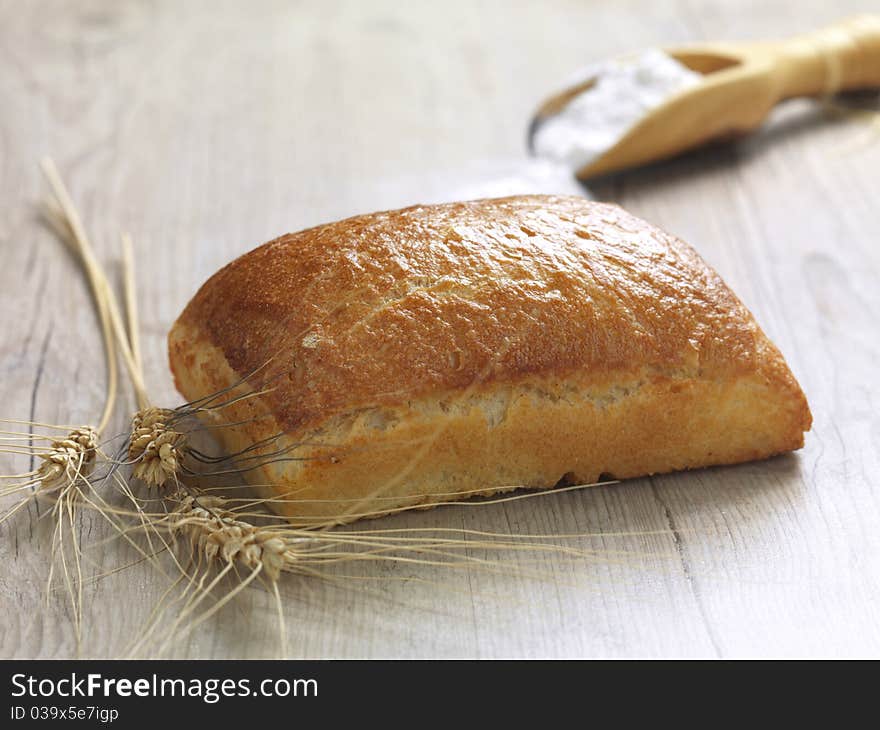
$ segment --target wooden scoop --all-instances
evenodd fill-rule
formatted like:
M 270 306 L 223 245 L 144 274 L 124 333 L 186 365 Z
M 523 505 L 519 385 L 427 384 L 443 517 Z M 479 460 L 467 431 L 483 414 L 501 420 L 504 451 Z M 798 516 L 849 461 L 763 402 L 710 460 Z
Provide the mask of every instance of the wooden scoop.
M 734 44 L 721 43 L 665 50 L 673 58 L 705 77 L 701 83 L 677 94 L 649 112 L 614 145 L 575 174 L 582 180 L 670 157 L 713 140 L 741 135 L 756 129 L 777 103 L 788 98 L 829 96 L 840 91 L 880 86 L 880 16 L 867 15 L 849 19 L 816 32 L 781 41 Z M 592 85 L 593 80 L 587 80 L 546 100 L 538 110 L 531 126 L 531 136 L 544 119 L 561 111 L 569 101 Z

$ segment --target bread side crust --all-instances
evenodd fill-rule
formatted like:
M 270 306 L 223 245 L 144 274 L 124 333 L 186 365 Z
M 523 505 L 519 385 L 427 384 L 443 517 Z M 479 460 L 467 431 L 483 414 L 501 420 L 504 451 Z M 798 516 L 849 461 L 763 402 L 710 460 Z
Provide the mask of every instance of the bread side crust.
M 285 449 L 285 458 L 243 473 L 275 510 L 297 523 L 316 524 L 377 516 L 400 508 L 439 503 L 477 494 L 486 495 L 522 487 L 545 489 L 560 484 L 591 484 L 603 477 L 623 478 L 759 459 L 801 447 L 811 419 L 806 400 L 775 347 L 759 332 L 757 368 L 726 377 L 695 376 L 684 370 L 664 372 L 642 368 L 560 377 L 527 377 L 518 382 L 482 384 L 392 406 L 380 405 L 333 416 L 316 426 L 286 431 L 276 419 L 272 404 L 263 397 L 251 397 L 204 418 L 208 423 L 249 423 L 214 429 L 226 453 L 235 453 L 273 435 L 279 435 L 271 450 Z M 238 383 L 242 379 L 202 329 L 179 321 L 169 335 L 171 364 L 177 386 L 187 399 L 198 398 Z M 230 395 L 248 393 L 249 385 L 243 384 Z

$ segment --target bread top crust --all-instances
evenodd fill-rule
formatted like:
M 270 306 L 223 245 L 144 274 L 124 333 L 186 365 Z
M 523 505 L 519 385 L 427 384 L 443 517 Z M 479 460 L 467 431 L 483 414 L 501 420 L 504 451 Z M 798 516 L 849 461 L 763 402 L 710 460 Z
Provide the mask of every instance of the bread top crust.
M 716 378 L 760 371 L 795 397 L 804 398 L 780 355 L 720 277 L 688 245 L 617 207 L 575 197 L 521 196 L 401 209 L 364 215 L 282 236 L 238 258 L 208 279 L 186 308 L 170 334 L 172 370 L 187 366 L 175 334 L 196 332 L 222 351 L 233 370 L 256 386 L 267 383 L 272 389 L 264 398 L 279 424 L 287 430 L 317 425 L 340 413 L 500 383 L 514 383 L 534 375 L 598 382 L 623 374 Z

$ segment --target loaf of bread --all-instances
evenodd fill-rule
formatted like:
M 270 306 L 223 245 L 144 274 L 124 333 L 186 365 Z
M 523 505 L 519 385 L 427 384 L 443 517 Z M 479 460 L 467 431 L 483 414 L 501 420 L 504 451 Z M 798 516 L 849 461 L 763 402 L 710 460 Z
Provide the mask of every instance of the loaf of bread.
M 190 401 L 225 389 L 224 403 L 236 395 L 251 395 L 205 414 L 228 454 L 246 453 L 246 477 L 282 513 L 301 523 L 338 522 L 519 487 L 547 488 L 759 459 L 801 447 L 812 420 L 806 399 L 780 353 L 720 277 L 686 244 L 615 206 L 573 197 L 527 196 L 428 206 L 364 215 L 283 236 L 240 257 L 208 279 L 186 308 L 169 334 L 170 363 L 179 391 Z

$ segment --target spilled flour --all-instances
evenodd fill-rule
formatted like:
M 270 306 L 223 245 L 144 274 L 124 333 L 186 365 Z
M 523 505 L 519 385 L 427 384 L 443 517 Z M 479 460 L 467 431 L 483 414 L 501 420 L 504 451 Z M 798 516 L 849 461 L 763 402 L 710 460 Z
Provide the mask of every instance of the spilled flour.
M 593 161 L 611 147 L 650 111 L 680 92 L 698 84 L 702 77 L 659 49 L 652 49 L 635 55 L 600 63 L 583 70 L 570 82 L 569 88 L 592 79 L 596 81 L 587 89 L 575 97 L 557 114 L 542 121 L 535 132 L 533 140 L 533 150 L 538 157 L 564 165 L 575 172 Z

